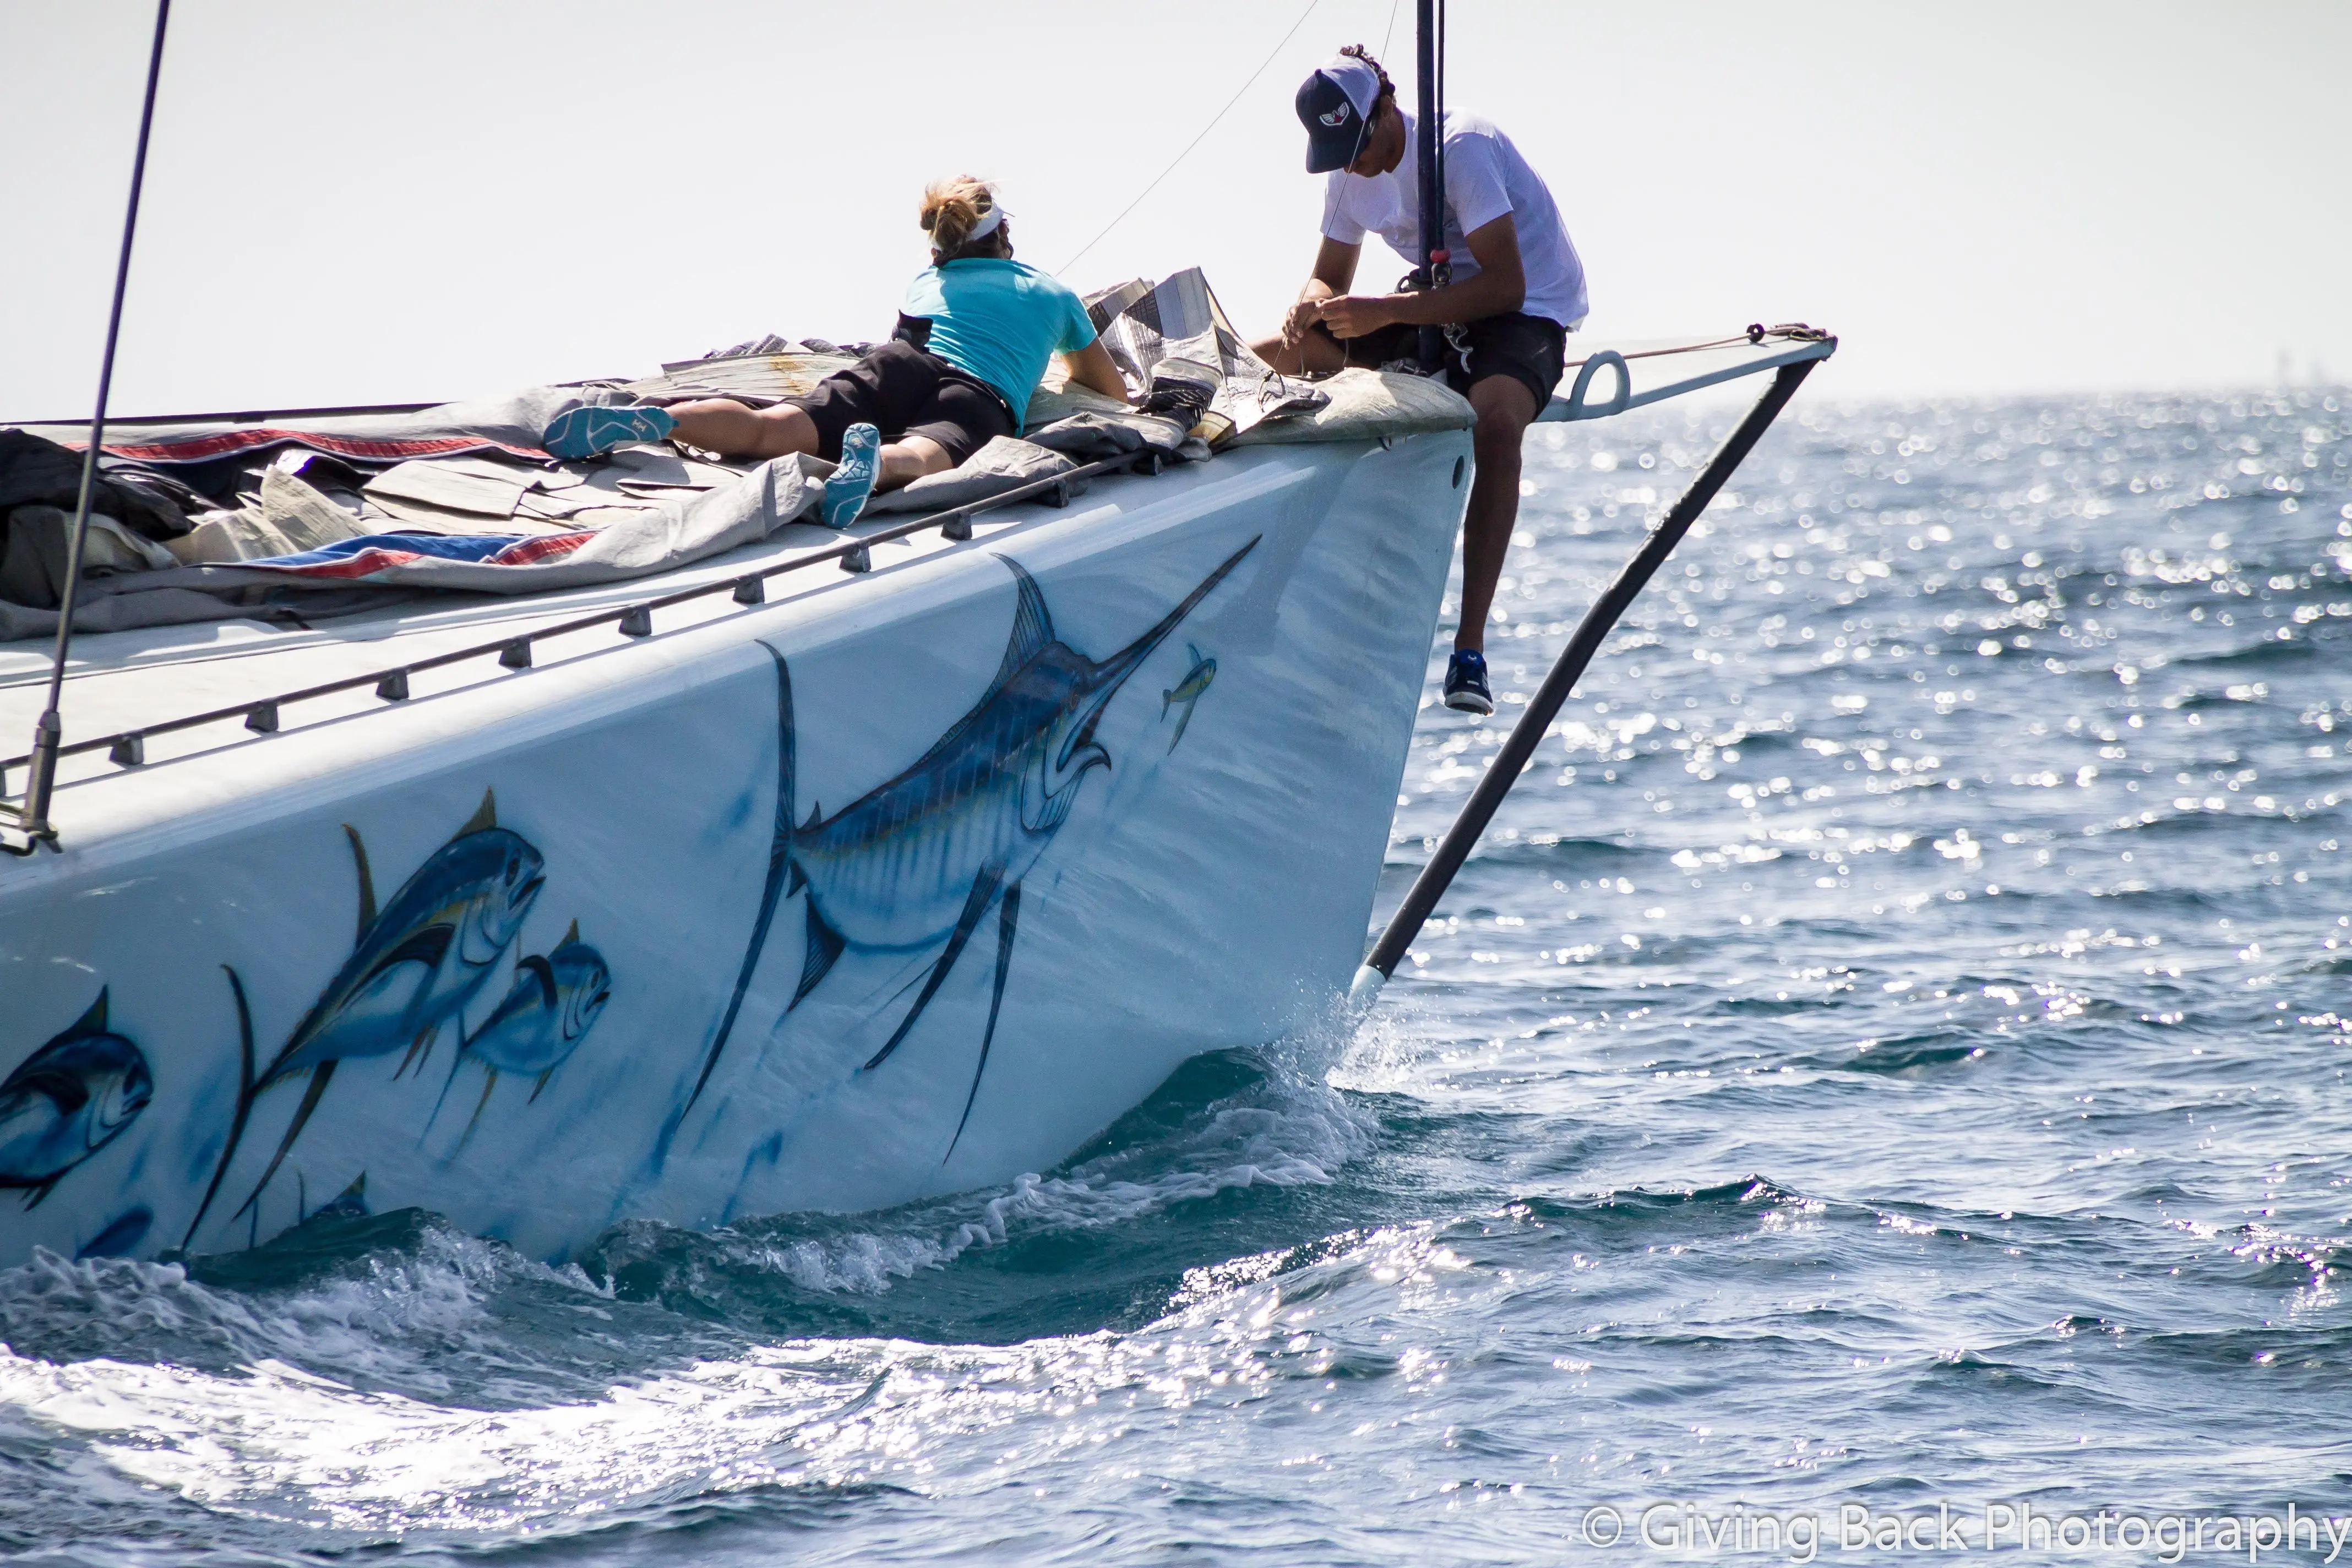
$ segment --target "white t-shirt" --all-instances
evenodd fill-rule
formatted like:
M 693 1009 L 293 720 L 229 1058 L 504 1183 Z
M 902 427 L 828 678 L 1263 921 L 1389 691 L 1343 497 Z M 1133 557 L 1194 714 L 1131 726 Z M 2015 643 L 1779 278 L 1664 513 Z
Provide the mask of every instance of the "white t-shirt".
M 1445 191 L 1445 239 L 1454 281 L 1465 281 L 1480 271 L 1464 237 L 1507 213 L 1513 216 L 1527 287 L 1521 310 L 1574 328 L 1590 312 L 1583 268 L 1549 189 L 1502 131 L 1484 118 L 1462 110 L 1446 110 L 1443 163 Z M 1368 232 L 1376 233 L 1410 263 L 1417 265 L 1421 246 L 1413 117 L 1399 110 L 1404 121 L 1407 153 L 1393 171 L 1366 178 L 1339 169 L 1328 176 L 1323 234 L 1339 243 L 1360 244 Z

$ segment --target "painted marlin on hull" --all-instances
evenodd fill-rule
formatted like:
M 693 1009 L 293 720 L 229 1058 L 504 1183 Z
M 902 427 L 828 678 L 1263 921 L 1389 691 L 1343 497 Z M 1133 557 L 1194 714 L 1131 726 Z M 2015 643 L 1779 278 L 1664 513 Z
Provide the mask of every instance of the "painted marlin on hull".
M 989 1016 L 956 1141 L 969 1119 L 996 1027 L 1018 921 L 1023 880 L 1067 818 L 1087 773 L 1111 762 L 1094 736 L 1108 705 L 1143 662 L 1257 545 L 1255 538 L 1227 557 L 1160 620 L 1120 650 L 1097 662 L 1057 639 L 1042 590 L 1027 570 L 1000 555 L 1015 580 L 1019 597 L 1010 638 L 997 673 L 977 703 L 908 768 L 828 817 L 816 806 L 794 825 L 795 743 L 790 671 L 774 649 L 779 691 L 779 787 L 775 833 L 762 902 L 732 1000 L 720 1023 L 688 1107 L 707 1084 L 736 1020 L 780 899 L 793 890 L 807 889 L 805 947 L 794 1006 L 822 981 L 845 948 L 910 952 L 945 943 L 911 1008 L 862 1070 L 877 1068 L 898 1048 L 939 990 L 992 908 L 998 912 L 996 967 Z

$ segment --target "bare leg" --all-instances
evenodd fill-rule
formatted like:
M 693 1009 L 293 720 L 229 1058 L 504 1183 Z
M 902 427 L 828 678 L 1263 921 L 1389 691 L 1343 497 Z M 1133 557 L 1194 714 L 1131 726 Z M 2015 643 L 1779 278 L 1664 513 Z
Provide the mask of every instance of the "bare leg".
M 926 437 L 909 436 L 880 447 L 875 489 L 877 493 L 900 487 L 926 475 L 944 471 L 955 466 L 949 451 Z
M 667 410 L 678 423 L 673 438 L 686 445 L 733 458 L 768 458 L 798 453 L 814 454 L 819 444 L 815 426 L 804 410 L 786 403 L 758 411 L 732 400 L 719 399 L 673 405 Z M 877 491 L 887 490 L 954 466 L 947 450 L 927 437 L 911 436 L 880 448 Z
M 814 453 L 819 446 L 816 428 L 807 414 L 797 406 L 783 403 L 756 411 L 734 400 L 718 399 L 672 405 L 667 410 L 678 423 L 673 438 L 684 444 L 730 458 L 767 458 L 799 453 Z
M 1469 395 L 1476 418 L 1474 433 L 1475 472 L 1464 524 L 1464 588 L 1460 619 L 1454 644 L 1457 650 L 1483 650 L 1486 626 L 1515 525 L 1518 501 L 1523 434 L 1539 410 L 1530 388 L 1512 375 L 1490 375 L 1473 384 Z

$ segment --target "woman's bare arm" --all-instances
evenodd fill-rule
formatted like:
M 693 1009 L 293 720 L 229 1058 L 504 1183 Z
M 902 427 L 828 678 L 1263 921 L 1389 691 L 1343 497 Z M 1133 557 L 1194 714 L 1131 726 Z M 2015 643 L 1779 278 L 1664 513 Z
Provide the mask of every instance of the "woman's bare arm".
M 1131 401 L 1129 391 L 1114 361 L 1101 342 L 1097 340 L 1078 352 L 1063 355 L 1071 381 L 1090 390 L 1125 403 Z

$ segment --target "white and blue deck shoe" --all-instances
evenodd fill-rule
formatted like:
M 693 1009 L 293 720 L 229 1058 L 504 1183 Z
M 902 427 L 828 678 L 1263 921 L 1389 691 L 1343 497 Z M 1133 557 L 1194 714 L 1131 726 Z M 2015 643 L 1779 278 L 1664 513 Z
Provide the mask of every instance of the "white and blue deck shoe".
M 825 526 L 835 529 L 846 528 L 860 515 L 873 490 L 878 476 L 880 438 L 877 427 L 868 422 L 851 425 L 843 432 L 841 461 L 824 484 L 821 514 Z
M 564 460 L 591 458 L 626 444 L 666 440 L 677 428 L 677 420 L 662 408 L 648 406 L 604 406 L 584 405 L 565 410 L 550 422 L 542 435 L 542 447 L 551 456 Z

